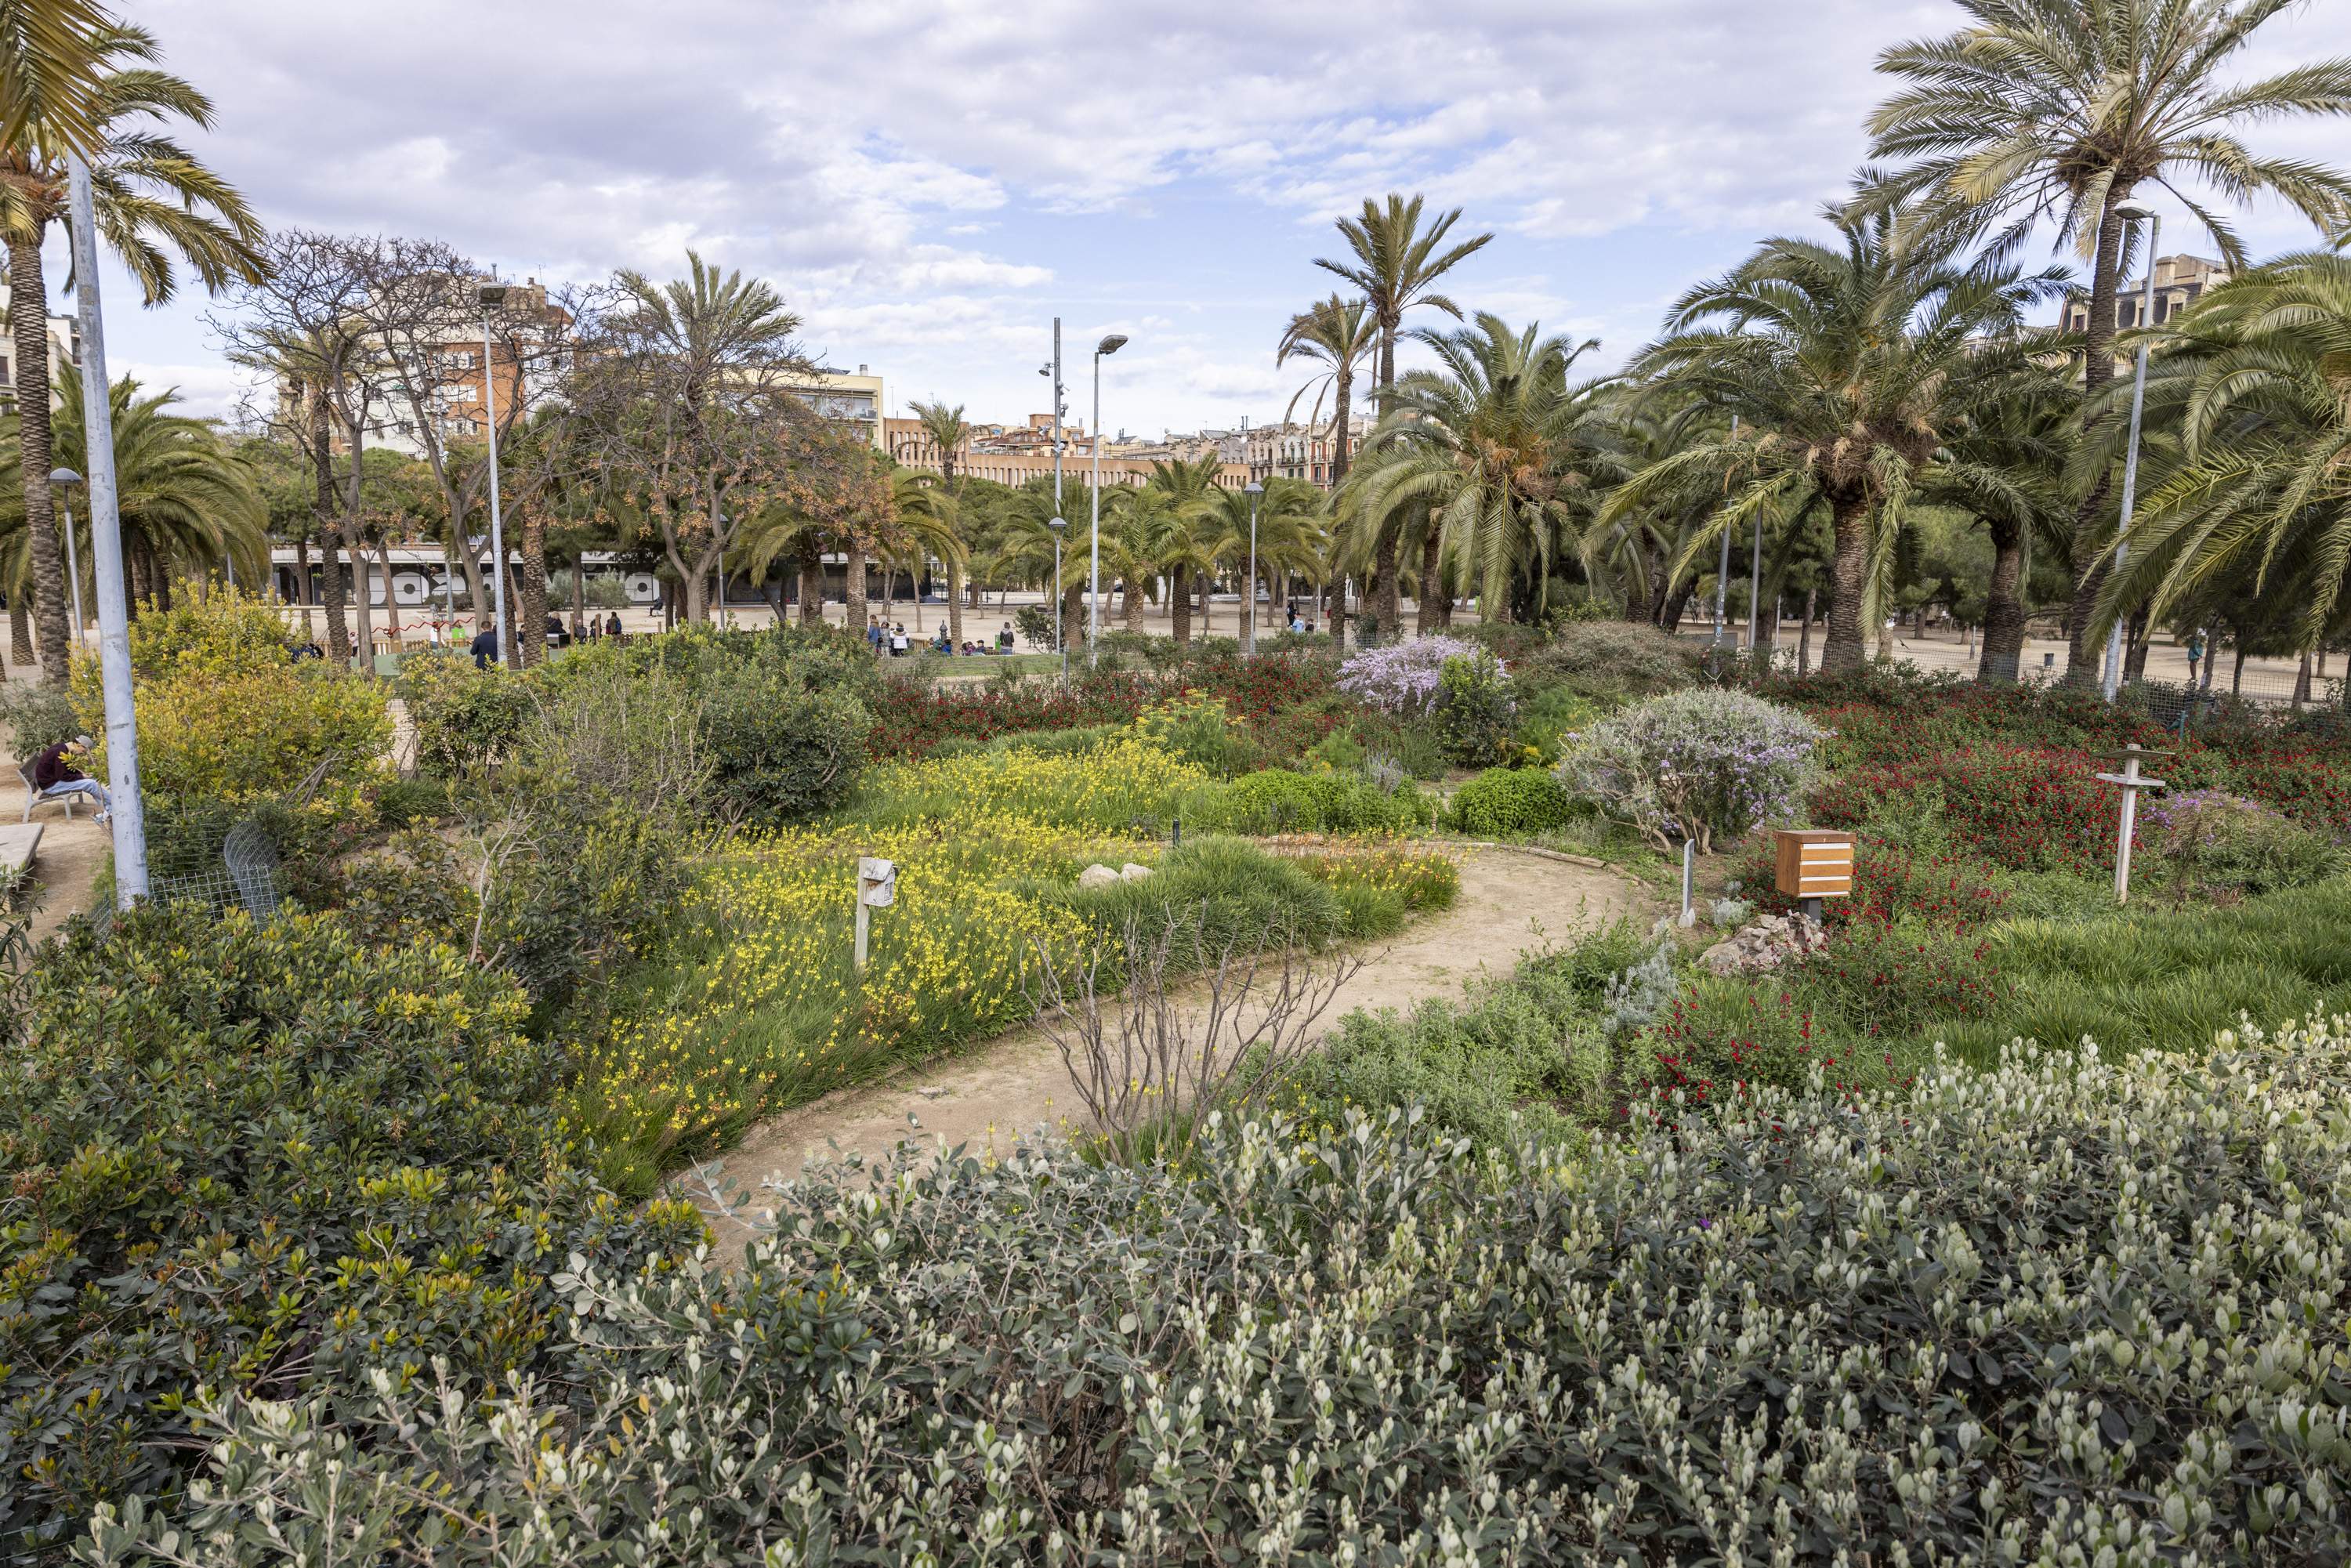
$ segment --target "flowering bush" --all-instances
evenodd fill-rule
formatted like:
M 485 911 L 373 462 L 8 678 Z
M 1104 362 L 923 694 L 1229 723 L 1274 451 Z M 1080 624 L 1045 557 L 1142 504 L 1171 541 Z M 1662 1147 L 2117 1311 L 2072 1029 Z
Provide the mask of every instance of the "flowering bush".
M 1830 776 L 1812 795 L 1813 816 L 1823 825 L 1859 828 L 1887 810 L 1916 817 L 1918 798 L 1931 794 L 1931 809 L 1926 812 L 1948 843 L 2011 871 L 2065 871 L 2089 875 L 2112 867 L 2118 810 L 2116 789 L 2097 780 L 2098 760 L 2083 753 L 1989 744 L 1970 750 L 1925 755 L 1903 763 L 1856 768 Z
M 1477 645 L 1462 638 L 1434 636 L 1409 639 L 1356 652 L 1340 667 L 1337 688 L 1368 706 L 1396 716 L 1427 713 L 1437 703 L 1444 667 L 1449 659 L 1470 657 L 1479 652 Z
M 1814 749 L 1823 733 L 1804 716 L 1740 691 L 1693 688 L 1651 699 L 1593 725 L 1564 754 L 1557 773 L 1568 789 L 1664 849 L 1686 835 L 1703 852 L 1792 813 L 1815 771 Z
M 843 1561 L 1451 1563 L 2339 1563 L 2351 1556 L 2351 1416 L 2341 1303 L 2351 1297 L 2351 1148 L 2341 1125 L 2347 1062 L 2337 1026 L 2314 1021 L 2271 1041 L 2250 1030 L 2209 1060 L 2014 1050 L 1989 1074 L 1937 1062 L 1907 1092 L 1761 1091 L 1704 1113 L 1643 1118 L 1586 1149 L 1505 1145 L 1357 1116 L 1319 1136 L 1280 1121 L 1204 1127 L 1182 1173 L 1048 1150 L 989 1163 L 913 1154 L 871 1174 L 820 1176 L 777 1192 L 778 1228 L 739 1270 L 632 1271 L 590 1260 L 559 1277 L 580 1386 L 528 1377 L 489 1392 L 428 1371 L 323 1397 L 209 1401 L 209 1472 L 184 1505 L 109 1511 L 89 1541 L 93 1563 L 335 1562 L 428 1540 L 435 1563 Z
M 2145 867 L 2177 901 L 2198 896 L 2238 897 L 2310 884 L 2335 873 L 2344 866 L 2345 852 L 2322 834 L 2261 803 L 2213 789 L 2157 794 L 2141 813 L 2156 852 Z

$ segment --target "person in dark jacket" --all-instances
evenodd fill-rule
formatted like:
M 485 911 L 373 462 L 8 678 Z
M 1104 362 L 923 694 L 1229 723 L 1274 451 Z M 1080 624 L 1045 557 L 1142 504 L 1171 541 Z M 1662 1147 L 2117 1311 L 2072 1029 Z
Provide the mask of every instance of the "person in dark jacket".
M 471 644 L 471 652 L 477 668 L 486 669 L 497 661 L 499 656 L 498 636 L 496 627 L 486 627 L 477 633 Z
M 88 737 L 78 737 L 72 740 L 55 744 L 36 755 L 29 772 L 37 800 L 52 800 L 79 794 L 95 801 L 98 808 L 96 820 L 102 824 L 111 818 L 110 791 L 75 768 L 67 758 L 86 754 L 90 744 Z

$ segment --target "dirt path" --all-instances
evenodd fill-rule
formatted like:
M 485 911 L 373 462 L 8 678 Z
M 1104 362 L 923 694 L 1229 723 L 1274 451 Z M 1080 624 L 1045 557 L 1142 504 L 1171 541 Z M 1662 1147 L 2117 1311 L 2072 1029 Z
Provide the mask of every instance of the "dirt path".
M 739 1246 L 748 1236 L 763 1194 L 794 1176 L 807 1162 L 852 1154 L 874 1157 L 906 1137 L 1002 1152 L 1032 1130 L 1061 1125 L 1082 1113 L 1057 1050 L 1040 1031 L 1023 1029 L 960 1056 L 834 1094 L 754 1127 L 736 1149 L 684 1175 L 681 1185 L 700 1201 L 723 1246 Z M 1522 956 L 1648 905 L 1642 890 L 1615 872 L 1503 847 L 1462 850 L 1460 894 L 1452 910 L 1405 929 L 1349 982 L 1325 1016 L 1326 1029 L 1352 1010 L 1400 1008 L 1430 997 L 1457 994 L 1479 972 L 1507 973 Z

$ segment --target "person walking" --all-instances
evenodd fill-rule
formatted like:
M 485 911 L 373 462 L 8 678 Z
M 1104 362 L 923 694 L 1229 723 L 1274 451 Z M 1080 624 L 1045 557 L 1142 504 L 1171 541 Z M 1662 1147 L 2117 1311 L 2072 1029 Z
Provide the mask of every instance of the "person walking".
M 2197 686 L 2198 668 L 2205 650 L 2205 642 L 2200 627 L 2190 631 L 2185 645 L 2189 669 L 2188 685 L 2191 690 Z
M 610 614 L 605 628 L 605 634 L 615 639 L 622 637 L 623 633 L 621 619 L 616 611 Z
M 486 627 L 472 640 L 470 650 L 477 669 L 486 669 L 497 661 L 499 649 L 496 628 Z

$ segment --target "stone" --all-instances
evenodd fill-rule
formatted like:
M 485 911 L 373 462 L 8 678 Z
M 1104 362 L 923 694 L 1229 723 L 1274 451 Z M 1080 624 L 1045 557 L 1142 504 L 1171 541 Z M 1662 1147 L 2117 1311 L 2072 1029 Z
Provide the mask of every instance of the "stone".
M 1088 866 L 1079 874 L 1078 884 L 1082 889 L 1092 889 L 1117 884 L 1121 880 L 1120 873 L 1104 864 L 1095 863 Z
M 1119 875 L 1122 881 L 1134 882 L 1147 879 L 1153 874 L 1153 868 L 1135 862 L 1127 862 L 1120 868 Z
M 1817 949 L 1825 942 L 1822 926 L 1807 918 L 1766 915 L 1747 925 L 1730 937 L 1706 949 L 1698 960 L 1699 965 L 1717 976 L 1767 971 Z

